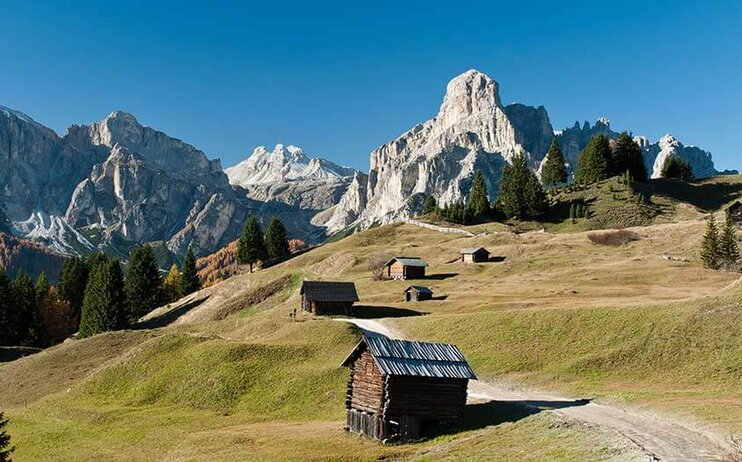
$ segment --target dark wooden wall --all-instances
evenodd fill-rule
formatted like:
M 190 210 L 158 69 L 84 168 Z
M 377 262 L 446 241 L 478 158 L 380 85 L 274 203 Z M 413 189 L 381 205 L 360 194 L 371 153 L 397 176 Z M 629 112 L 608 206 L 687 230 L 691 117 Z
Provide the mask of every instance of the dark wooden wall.
M 348 389 L 349 400 L 346 402 L 349 407 L 375 413 L 381 413 L 383 409 L 384 383 L 384 379 L 371 354 L 366 350 L 353 365 L 351 376 Z
M 401 376 L 386 377 L 386 389 L 385 416 L 390 417 L 394 416 L 411 415 L 427 418 L 458 419 L 462 416 L 466 401 L 468 380 L 464 379 L 453 379 Z
M 302 310 L 319 315 L 332 315 L 336 314 L 341 315 L 350 315 L 352 311 L 353 302 L 320 301 L 313 301 L 307 300 L 306 296 L 302 295 L 302 305 L 301 303 Z

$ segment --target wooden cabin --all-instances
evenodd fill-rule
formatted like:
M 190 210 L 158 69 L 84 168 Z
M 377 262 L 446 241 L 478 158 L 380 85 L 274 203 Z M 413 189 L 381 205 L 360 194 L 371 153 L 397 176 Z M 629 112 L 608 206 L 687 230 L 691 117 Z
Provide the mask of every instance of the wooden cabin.
M 386 276 L 390 279 L 397 279 L 401 280 L 412 279 L 420 279 L 425 278 L 425 270 L 428 264 L 419 257 L 394 257 L 385 265 L 386 269 Z
M 432 299 L 433 294 L 432 290 L 426 287 L 420 286 L 412 285 L 405 290 L 405 302 L 417 301 L 421 301 L 428 300 Z
M 460 254 L 461 256 L 461 260 L 465 263 L 474 263 L 487 262 L 489 261 L 490 253 L 488 250 L 482 247 L 470 247 L 461 250 Z
M 459 349 L 455 345 L 395 340 L 380 336 L 365 336 L 341 364 L 351 370 L 347 388 L 347 430 L 383 441 L 401 441 L 416 440 L 429 435 L 442 425 L 455 424 L 461 421 L 466 403 L 468 380 L 477 378 Z
M 732 205 L 729 206 L 726 210 L 729 214 L 733 222 L 738 223 L 742 223 L 742 205 L 739 201 L 735 201 Z
M 353 304 L 359 300 L 354 283 L 350 282 L 305 281 L 303 281 L 300 291 L 301 299 L 301 306 L 302 310 L 318 315 L 351 315 Z

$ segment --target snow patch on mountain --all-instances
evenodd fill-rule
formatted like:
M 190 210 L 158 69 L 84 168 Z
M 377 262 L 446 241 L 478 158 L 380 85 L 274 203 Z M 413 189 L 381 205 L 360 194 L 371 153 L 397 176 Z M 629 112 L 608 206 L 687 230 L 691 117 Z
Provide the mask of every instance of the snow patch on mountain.
M 231 185 L 245 187 L 253 185 L 290 181 L 315 180 L 349 177 L 355 173 L 354 169 L 340 166 L 324 159 L 318 158 L 309 158 L 301 148 L 291 145 L 277 144 L 271 152 L 264 146 L 257 147 L 249 157 L 236 165 L 225 170 Z
M 41 242 L 47 247 L 61 254 L 72 255 L 79 253 L 82 248 L 88 251 L 95 251 L 95 246 L 79 232 L 67 223 L 63 217 L 53 215 L 49 215 L 43 212 L 34 212 L 27 220 L 13 222 L 14 233 L 22 236 L 27 239 L 37 242 Z

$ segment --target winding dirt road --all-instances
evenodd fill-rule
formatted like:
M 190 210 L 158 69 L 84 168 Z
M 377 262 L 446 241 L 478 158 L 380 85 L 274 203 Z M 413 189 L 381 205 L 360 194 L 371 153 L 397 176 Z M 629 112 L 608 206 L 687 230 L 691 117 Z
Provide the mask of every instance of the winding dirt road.
M 470 403 L 494 400 L 502 402 L 511 402 L 532 408 L 554 412 L 568 419 L 572 419 L 613 431 L 628 439 L 646 453 L 649 460 L 674 461 L 724 461 L 725 442 L 711 431 L 692 427 L 690 425 L 638 409 L 626 409 L 592 402 L 588 400 L 576 400 L 548 393 L 520 390 L 511 386 L 477 380 L 472 380 L 469 384 L 468 395 Z M 357 319 L 338 319 L 354 324 L 367 335 L 402 339 L 404 337 L 379 320 Z

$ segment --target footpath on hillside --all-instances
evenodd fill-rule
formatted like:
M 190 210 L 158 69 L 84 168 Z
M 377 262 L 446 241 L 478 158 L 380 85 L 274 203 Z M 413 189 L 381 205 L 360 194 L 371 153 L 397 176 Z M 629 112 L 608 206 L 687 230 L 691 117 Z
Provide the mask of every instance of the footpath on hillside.
M 548 410 L 568 419 L 572 419 L 615 432 L 632 442 L 644 451 L 651 460 L 672 461 L 724 461 L 725 445 L 723 440 L 711 432 L 700 428 L 692 428 L 688 425 L 645 410 L 635 409 L 626 409 L 592 402 L 588 400 L 577 400 L 549 393 L 521 390 L 511 386 L 477 380 L 470 380 L 468 394 L 470 402 L 494 401 L 511 403 L 541 410 Z M 354 324 L 367 336 L 382 336 L 390 338 L 405 339 L 403 335 L 386 325 L 382 320 L 362 319 L 336 319 Z

